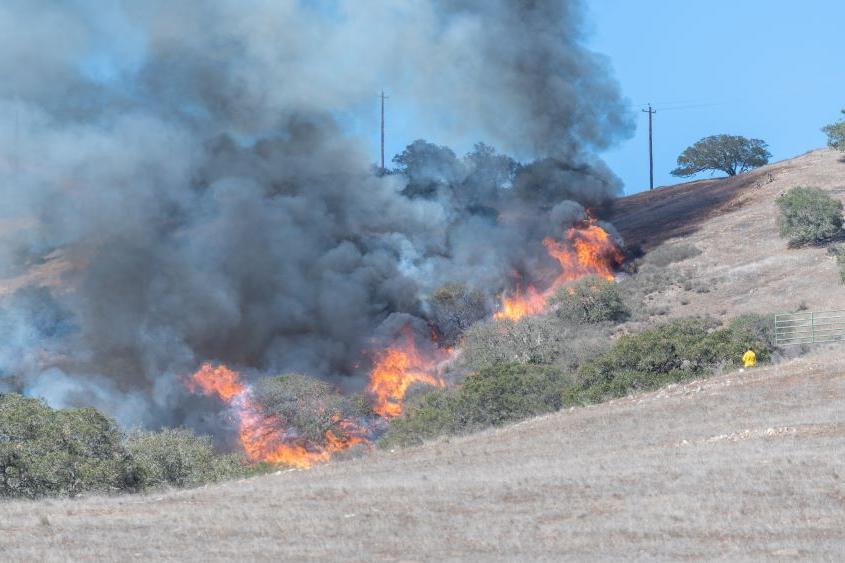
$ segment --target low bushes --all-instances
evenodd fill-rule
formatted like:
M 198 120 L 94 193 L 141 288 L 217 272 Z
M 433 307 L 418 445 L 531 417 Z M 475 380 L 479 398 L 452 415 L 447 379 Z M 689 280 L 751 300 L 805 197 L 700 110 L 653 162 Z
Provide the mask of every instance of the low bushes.
M 758 317 L 747 316 L 737 319 L 727 327 L 719 328 L 712 321 L 695 318 L 677 320 L 637 334 L 620 337 L 603 357 L 581 368 L 578 374 L 579 387 L 568 395 L 568 401 L 578 403 L 595 402 L 637 391 L 653 389 L 669 382 L 681 381 L 706 374 L 716 368 L 740 366 L 742 353 L 750 347 L 754 348 L 760 362 L 768 361 L 771 351 L 770 334 L 763 331 Z
M 621 321 L 628 317 L 630 313 L 622 298 L 620 291 L 614 282 L 597 276 L 588 276 L 559 287 L 549 302 L 556 308 L 555 314 L 563 321 L 579 324 L 593 324 L 614 321 Z
M 507 423 L 570 406 L 598 402 L 637 391 L 653 389 L 665 384 L 704 376 L 721 367 L 739 367 L 743 353 L 750 347 L 754 349 L 760 362 L 766 362 L 774 349 L 771 318 L 758 315 L 745 315 L 722 327 L 710 320 L 695 318 L 676 320 L 637 334 L 619 337 L 603 354 L 573 370 L 560 366 L 503 363 L 487 367 L 468 377 L 461 388 L 434 390 L 418 396 L 408 404 L 405 413 L 392 421 L 380 445 L 387 447 L 412 445 L 442 435 L 458 434 Z
M 797 246 L 825 242 L 839 235 L 841 231 L 843 222 L 842 210 L 843 206 L 840 201 L 831 197 L 821 189 L 806 187 L 795 187 L 778 197 L 777 202 L 780 212 L 778 219 L 778 224 L 781 236 L 788 238 L 790 246 Z
M 260 379 L 253 388 L 253 397 L 264 415 L 275 418 L 280 426 L 297 433 L 299 437 L 308 442 L 323 444 L 327 432 L 331 431 L 336 438 L 345 439 L 348 435 L 342 424 L 342 420 L 373 415 L 370 404 L 363 395 L 342 395 L 334 386 L 317 379 L 297 374 L 288 374 Z
M 86 491 L 106 492 L 124 490 L 136 490 L 141 484 L 130 456 L 123 447 L 121 433 L 114 422 L 91 408 L 58 410 L 51 409 L 42 401 L 13 394 L 0 395 L 0 497 L 17 497 L 32 498 L 48 495 L 62 495 L 73 496 Z
M 515 363 L 522 364 L 540 364 L 559 365 L 573 369 L 604 351 L 608 345 L 610 336 L 608 330 L 601 326 L 574 326 L 566 323 L 553 314 L 535 317 L 527 317 L 516 322 L 507 320 L 478 323 L 465 332 L 462 347 L 461 362 L 469 370 L 475 372 L 499 364 Z
M 114 421 L 92 408 L 72 409 L 52 409 L 41 400 L 3 393 L 0 397 L 0 497 L 35 498 L 46 496 L 76 496 L 83 493 L 133 492 L 164 486 L 193 486 L 257 472 L 263 468 L 248 467 L 241 456 L 216 454 L 208 437 L 198 436 L 187 430 L 164 430 L 160 432 L 137 432 L 125 437 Z
M 140 488 L 179 487 L 189 487 L 222 480 L 245 476 L 249 471 L 246 463 L 242 456 L 235 454 L 221 455 L 215 452 L 211 439 L 207 436 L 199 436 L 186 429 L 164 429 L 157 432 L 137 431 L 130 434 L 125 441 L 126 450 L 132 459 Z
M 392 421 L 387 433 L 380 441 L 380 446 L 387 447 L 412 445 L 440 435 L 456 434 L 504 424 L 556 410 L 562 406 L 562 390 L 573 383 L 571 376 L 561 369 L 550 366 L 511 364 L 501 364 L 483 369 L 476 374 L 467 378 L 463 386 L 459 388 L 434 390 L 418 397 L 408 408 L 408 413 Z

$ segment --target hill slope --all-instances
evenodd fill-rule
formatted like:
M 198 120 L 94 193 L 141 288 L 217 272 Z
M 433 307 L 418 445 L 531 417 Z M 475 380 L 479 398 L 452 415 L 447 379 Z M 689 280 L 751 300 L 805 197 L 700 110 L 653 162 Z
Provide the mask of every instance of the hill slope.
M 806 558 L 832 558 L 845 550 L 845 472 L 842 455 L 845 450 L 845 361 L 831 365 L 817 356 L 743 374 L 731 374 L 599 406 L 559 413 L 497 430 L 403 451 L 199 489 L 150 496 L 5 503 L 0 518 L 0 545 L 6 558 L 51 559 L 255 559 L 398 560 L 489 558 L 559 560 L 592 557 L 757 557 L 791 555 Z
M 845 550 L 845 469 L 845 356 L 838 346 L 770 367 L 717 377 L 593 407 L 562 412 L 501 429 L 396 452 L 378 452 L 364 458 L 198 489 L 145 496 L 4 503 L 0 516 L 0 550 L 6 558 L 53 559 L 256 559 L 305 558 L 367 560 L 478 558 L 577 560 L 592 557 L 765 557 L 834 558 Z M 770 166 L 740 178 L 692 183 L 621 199 L 614 220 L 628 240 L 645 245 L 694 243 L 704 252 L 675 266 L 693 271 L 710 292 L 660 295 L 669 315 L 770 312 L 793 308 L 805 300 L 810 308 L 845 308 L 845 295 L 833 263 L 822 249 L 787 250 L 775 232 L 774 197 L 794 185 L 816 185 L 843 197 L 845 167 L 834 153 L 824 150 Z
M 835 260 L 822 248 L 787 249 L 785 241 L 778 236 L 775 201 L 778 195 L 795 186 L 811 186 L 821 188 L 845 202 L 845 166 L 838 151 L 823 149 L 810 152 L 797 158 L 773 164 L 734 178 L 699 181 L 637 194 L 620 200 L 611 219 L 629 244 L 638 244 L 647 249 L 663 244 L 691 243 L 703 250 L 701 254 L 683 262 L 683 267 L 706 292 L 663 295 L 661 303 L 674 315 L 705 314 L 730 317 L 747 312 L 770 313 L 795 310 L 802 304 L 813 310 L 845 309 L 845 290 L 840 289 L 839 275 Z

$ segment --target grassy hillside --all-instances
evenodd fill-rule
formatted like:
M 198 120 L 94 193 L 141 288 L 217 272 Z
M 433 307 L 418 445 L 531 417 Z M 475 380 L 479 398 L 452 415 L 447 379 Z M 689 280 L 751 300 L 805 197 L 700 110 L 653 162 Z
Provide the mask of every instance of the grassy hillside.
M 624 198 L 619 201 L 611 220 L 628 242 L 649 249 L 664 245 L 694 244 L 702 253 L 673 266 L 688 273 L 704 291 L 683 294 L 677 291 L 663 294 L 654 302 L 674 316 L 707 314 L 729 318 L 747 312 L 770 313 L 794 310 L 803 305 L 812 310 L 845 309 L 845 290 L 835 291 L 841 286 L 835 258 L 828 255 L 824 248 L 787 249 L 785 241 L 778 236 L 776 197 L 794 186 L 810 186 L 820 188 L 845 202 L 845 164 L 839 151 L 821 149 L 732 178 L 692 182 L 674 187 L 666 187 Z
M 813 356 L 752 372 L 734 373 L 587 408 L 557 413 L 500 429 L 395 452 L 378 452 L 365 458 L 191 490 L 147 496 L 5 503 L 0 518 L 0 545 L 5 557 L 31 559 L 321 559 L 350 561 L 495 558 L 560 560 L 590 557 L 759 558 L 780 556 L 831 560 L 845 549 L 842 453 L 845 449 L 845 361 Z
M 838 345 L 770 366 L 677 385 L 584 408 L 577 408 L 462 437 L 438 440 L 414 449 L 374 451 L 361 458 L 189 490 L 134 496 L 4 503 L 0 518 L 0 551 L 11 559 L 304 559 L 390 560 L 499 558 L 526 559 L 665 557 L 673 558 L 762 557 L 833 558 L 845 549 L 842 458 L 845 444 L 845 356 Z M 648 306 L 668 318 L 704 314 L 729 319 L 745 312 L 768 313 L 797 309 L 845 309 L 845 289 L 840 284 L 836 260 L 819 247 L 789 249 L 777 232 L 775 198 L 794 186 L 817 186 L 841 199 L 845 194 L 845 167 L 838 153 L 823 149 L 731 179 L 699 181 L 620 199 L 611 219 L 629 243 L 684 258 L 668 264 L 666 273 L 680 280 L 648 295 Z M 633 319 L 619 330 L 636 331 L 638 321 Z

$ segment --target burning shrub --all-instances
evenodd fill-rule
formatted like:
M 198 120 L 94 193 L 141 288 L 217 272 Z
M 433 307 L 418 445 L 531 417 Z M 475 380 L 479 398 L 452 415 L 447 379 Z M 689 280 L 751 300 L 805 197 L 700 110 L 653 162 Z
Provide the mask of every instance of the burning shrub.
M 601 357 L 583 365 L 575 375 L 564 367 L 525 364 L 501 363 L 483 368 L 475 375 L 469 376 L 461 388 L 437 389 L 415 397 L 408 402 L 403 415 L 391 421 L 388 430 L 378 444 L 384 448 L 415 445 L 438 436 L 474 431 L 557 410 L 566 405 L 595 402 L 637 391 L 652 389 L 664 384 L 701 376 L 721 366 L 738 366 L 744 350 L 753 347 L 760 361 L 767 362 L 773 349 L 770 318 L 758 315 L 743 315 L 721 329 L 711 320 L 695 318 L 677 320 L 638 334 L 620 337 Z M 506 326 L 506 323 L 486 323 L 484 327 Z M 468 334 L 476 332 L 475 326 Z
M 235 454 L 221 455 L 215 452 L 211 439 L 207 436 L 199 436 L 186 429 L 165 429 L 158 432 L 142 431 L 133 432 L 126 438 L 125 446 L 134 461 L 140 485 L 145 488 L 153 488 L 165 486 L 182 487 L 198 486 L 204 483 L 245 476 L 248 472 L 246 461 L 243 457 Z
M 780 210 L 780 214 L 777 220 L 781 237 L 788 237 L 790 246 L 820 243 L 831 239 L 840 234 L 843 222 L 842 210 L 843 206 L 841 202 L 820 189 L 807 187 L 795 187 L 778 197 L 777 204 Z
M 348 421 L 370 416 L 373 414 L 368 401 L 364 396 L 345 396 L 330 384 L 314 378 L 297 374 L 289 374 L 260 379 L 253 388 L 253 397 L 262 414 L 277 421 L 279 427 L 287 429 L 305 442 L 315 444 L 323 444 L 329 434 L 342 441 L 350 438 Z
M 479 290 L 471 290 L 462 284 L 447 284 L 435 291 L 429 301 L 431 308 L 431 319 L 441 337 L 441 341 L 444 346 L 451 347 L 455 345 L 466 329 L 477 322 L 485 318 L 488 314 L 487 304 L 484 296 Z
M 387 432 L 380 442 L 382 447 L 405 446 L 414 445 L 441 435 L 475 431 L 491 426 L 497 426 L 556 410 L 561 407 L 564 391 L 574 384 L 574 378 L 559 368 L 548 366 L 509 364 L 499 364 L 482 370 L 467 379 L 462 387 L 457 389 L 440 389 L 426 393 L 411 403 L 404 415 L 392 421 Z
M 119 490 L 134 490 L 138 487 L 137 475 L 129 455 L 121 444 L 122 435 L 115 423 L 92 408 L 57 410 L 50 408 L 42 401 L 13 394 L 0 395 L 0 496 L 34 498 L 47 495 L 65 495 L 72 496 L 89 491 L 109 492 Z
M 504 320 L 476 324 L 465 332 L 462 349 L 462 362 L 471 371 L 478 371 L 501 363 L 538 364 L 556 364 L 574 368 L 605 350 L 610 335 L 600 327 L 576 327 L 566 324 L 554 315 L 533 317 L 527 317 L 515 322 Z
M 712 321 L 696 318 L 677 320 L 637 334 L 620 337 L 603 357 L 579 369 L 579 390 L 567 398 L 575 402 L 595 402 L 611 397 L 621 396 L 634 391 L 653 389 L 664 384 L 703 375 L 715 368 L 723 366 L 738 366 L 743 352 L 749 347 L 754 347 L 759 361 L 768 361 L 771 350 L 754 327 L 758 326 L 756 318 L 746 317 L 737 320 L 726 328 L 720 328 Z
M 551 300 L 551 304 L 556 307 L 556 315 L 562 320 L 579 324 L 592 324 L 609 321 L 621 321 L 628 317 L 630 313 L 624 302 L 617 286 L 614 282 L 597 276 L 589 276 L 567 284 L 558 288 Z

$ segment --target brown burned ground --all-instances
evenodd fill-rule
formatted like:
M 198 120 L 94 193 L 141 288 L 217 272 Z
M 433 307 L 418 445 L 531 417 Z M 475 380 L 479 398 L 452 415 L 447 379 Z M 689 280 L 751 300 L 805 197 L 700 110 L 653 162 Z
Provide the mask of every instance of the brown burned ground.
M 394 452 L 375 452 L 362 458 L 196 489 L 137 496 L 3 503 L 0 512 L 0 555 L 3 559 L 192 560 L 254 559 L 387 560 L 499 559 L 520 560 L 778 558 L 839 560 L 845 549 L 845 355 L 841 346 L 831 346 L 779 364 L 742 373 L 735 372 L 591 407 L 557 413 L 500 429 Z M 821 150 L 733 179 L 692 183 L 620 200 L 614 220 L 628 240 L 646 245 L 694 243 L 703 253 L 672 266 L 693 276 L 706 291 L 668 290 L 655 298 L 671 315 L 704 314 L 729 317 L 745 311 L 770 312 L 794 309 L 803 301 L 811 310 L 845 308 L 845 294 L 835 264 L 821 248 L 787 249 L 774 224 L 776 195 L 795 185 L 815 185 L 842 197 L 845 192 L 845 166 L 832 151 Z

